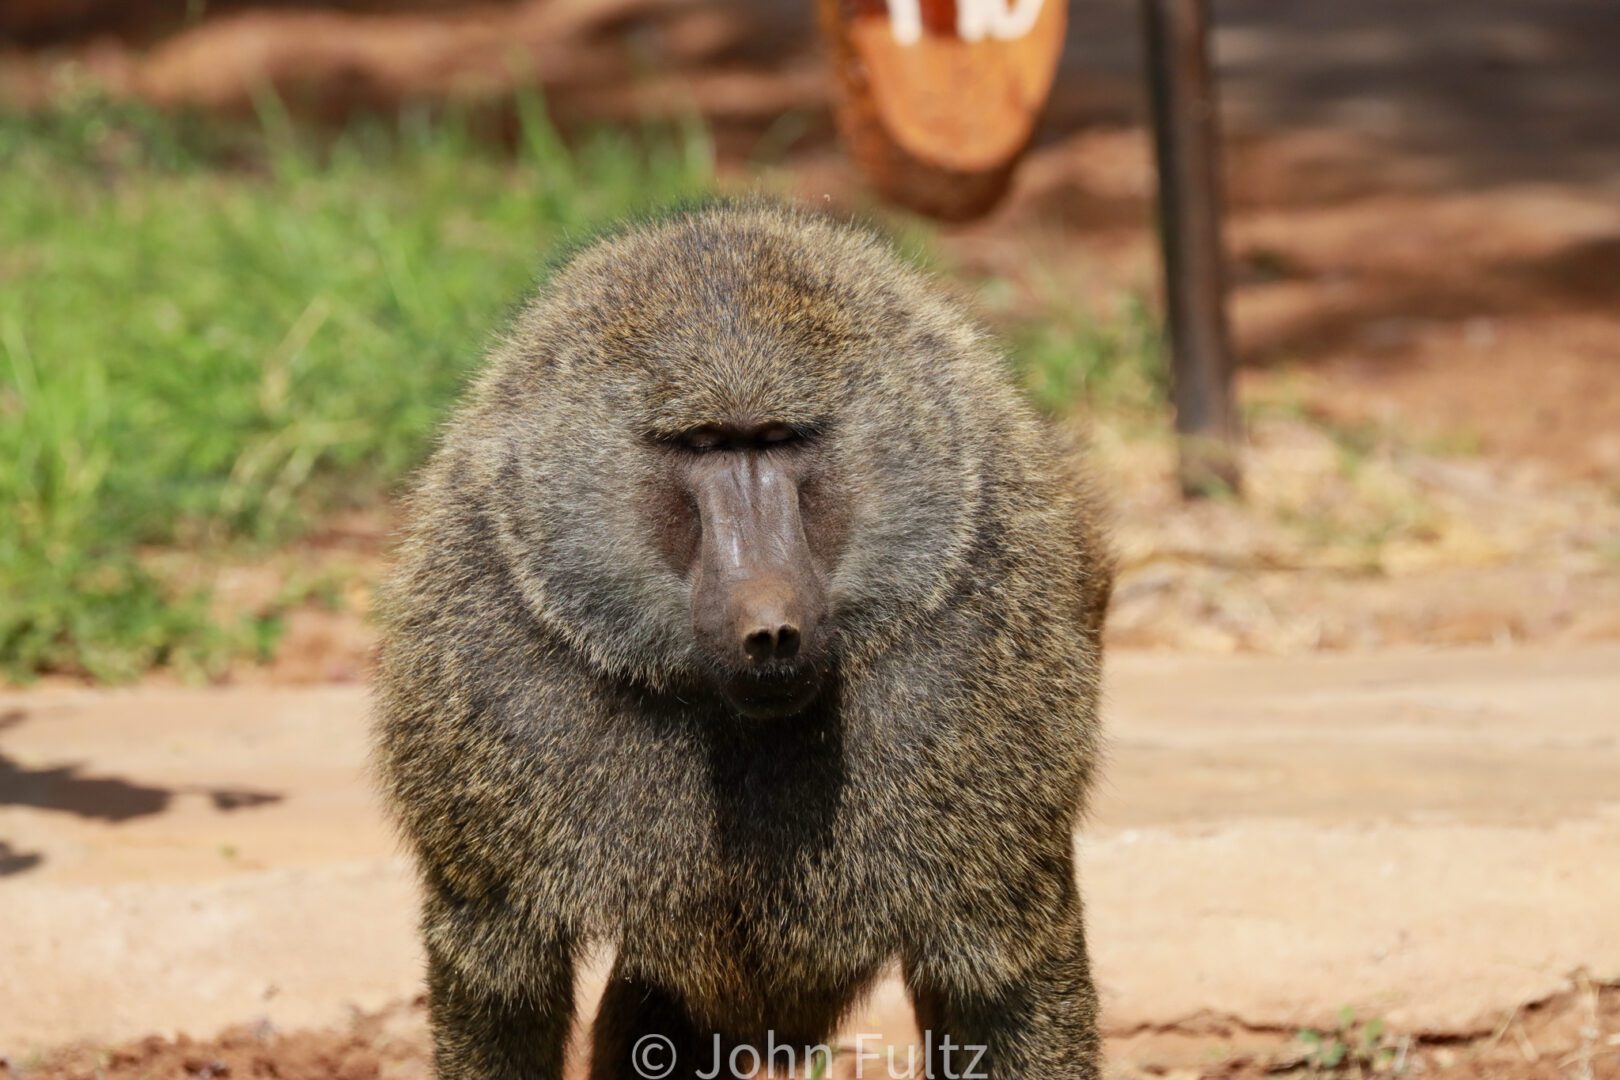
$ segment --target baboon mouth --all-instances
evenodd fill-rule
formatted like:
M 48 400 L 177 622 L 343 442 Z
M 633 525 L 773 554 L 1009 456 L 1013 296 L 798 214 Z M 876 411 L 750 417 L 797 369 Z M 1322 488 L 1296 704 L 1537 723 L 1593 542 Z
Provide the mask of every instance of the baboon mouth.
M 803 711 L 818 696 L 822 681 L 814 668 L 806 667 L 785 672 L 741 675 L 724 680 L 720 687 L 721 693 L 730 705 L 744 716 L 753 719 L 767 719 L 791 716 Z

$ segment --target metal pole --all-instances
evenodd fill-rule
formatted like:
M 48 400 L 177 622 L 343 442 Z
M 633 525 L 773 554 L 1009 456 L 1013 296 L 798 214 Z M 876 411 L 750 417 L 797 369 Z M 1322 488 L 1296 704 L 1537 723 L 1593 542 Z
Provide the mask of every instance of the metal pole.
M 1159 213 L 1172 358 L 1172 398 L 1180 447 L 1180 481 L 1184 495 L 1195 496 L 1239 488 L 1241 475 L 1238 451 L 1239 425 L 1232 392 L 1233 363 L 1226 315 L 1219 138 L 1216 91 L 1209 61 L 1208 0 L 1142 0 L 1146 58 L 1159 180 Z

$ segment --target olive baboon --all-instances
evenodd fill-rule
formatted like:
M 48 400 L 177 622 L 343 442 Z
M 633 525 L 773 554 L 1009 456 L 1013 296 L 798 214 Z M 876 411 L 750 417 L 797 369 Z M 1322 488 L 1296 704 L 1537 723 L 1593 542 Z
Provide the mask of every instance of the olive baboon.
M 1051 432 L 1020 396 L 999 355 L 950 298 L 868 233 L 768 204 L 714 205 L 628 228 L 576 254 L 517 318 L 449 427 L 413 501 L 411 523 L 386 598 L 377 728 L 379 766 L 388 797 L 420 864 L 437 1075 L 470 1080 L 558 1078 L 572 1009 L 574 963 L 591 942 L 615 948 L 616 964 L 593 1031 L 592 1077 L 636 1077 L 630 1048 L 647 1033 L 671 1040 L 681 1077 L 709 1068 L 716 1036 L 730 1046 L 819 1043 L 874 976 L 897 958 L 933 1045 L 986 1046 L 977 1069 L 1000 1080 L 1094 1077 L 1098 1064 L 1094 1011 L 1071 838 L 1097 755 L 1100 633 L 1111 578 L 1083 481 Z

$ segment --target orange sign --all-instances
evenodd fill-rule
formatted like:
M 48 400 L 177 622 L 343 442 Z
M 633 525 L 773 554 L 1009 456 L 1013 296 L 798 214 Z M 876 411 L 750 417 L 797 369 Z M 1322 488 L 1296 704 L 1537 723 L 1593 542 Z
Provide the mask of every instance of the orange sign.
M 1055 76 L 1065 32 L 1066 0 L 821 0 L 822 18 L 838 67 L 840 125 L 854 155 L 876 187 L 897 201 L 943 217 L 967 217 L 987 210 L 1004 189 L 1015 163 L 1029 142 Z

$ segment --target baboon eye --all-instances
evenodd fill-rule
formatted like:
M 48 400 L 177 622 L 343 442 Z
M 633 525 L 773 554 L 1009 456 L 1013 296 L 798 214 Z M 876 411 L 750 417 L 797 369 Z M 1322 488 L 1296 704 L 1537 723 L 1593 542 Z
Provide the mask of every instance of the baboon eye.
M 803 431 L 784 423 L 773 423 L 741 430 L 723 426 L 705 426 L 691 429 L 674 437 L 669 441 L 687 451 L 699 453 L 723 449 L 766 449 L 787 446 L 802 440 L 806 436 Z
M 757 436 L 758 442 L 766 446 L 776 446 L 796 441 L 801 437 L 799 432 L 784 424 L 771 424 L 762 429 Z
M 700 428 L 684 433 L 679 440 L 681 446 L 689 450 L 700 452 L 713 450 L 725 445 L 727 440 L 723 432 L 710 428 Z

